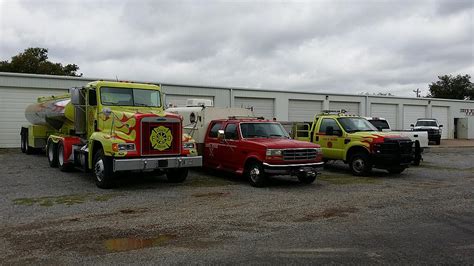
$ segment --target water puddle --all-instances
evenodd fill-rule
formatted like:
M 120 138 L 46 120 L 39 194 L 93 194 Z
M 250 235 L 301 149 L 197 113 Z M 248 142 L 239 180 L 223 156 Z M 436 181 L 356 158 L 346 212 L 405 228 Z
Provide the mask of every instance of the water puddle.
M 121 238 L 109 239 L 104 241 L 104 245 L 107 251 L 114 252 L 118 252 L 134 250 L 153 247 L 165 245 L 169 241 L 176 238 L 176 235 L 164 234 L 165 235 L 160 235 L 156 237 L 150 238 Z

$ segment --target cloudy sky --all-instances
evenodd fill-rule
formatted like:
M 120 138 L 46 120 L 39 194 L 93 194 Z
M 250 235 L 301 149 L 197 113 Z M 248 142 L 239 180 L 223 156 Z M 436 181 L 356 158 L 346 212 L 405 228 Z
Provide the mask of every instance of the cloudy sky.
M 420 1 L 403 0 L 395 1 L 356 0 L 348 1 L 305 1 L 301 2 L 273 1 L 109 1 L 87 0 L 78 1 L 28 0 L 0 0 L 0 59 L 5 60 L 29 47 L 48 47 L 50 60 L 65 63 L 77 63 L 85 77 L 156 81 L 174 83 L 307 91 L 350 93 L 373 92 L 388 92 L 400 96 L 413 96 L 413 89 L 420 88 L 426 95 L 429 83 L 436 80 L 438 75 L 451 74 L 474 74 L 474 0 Z

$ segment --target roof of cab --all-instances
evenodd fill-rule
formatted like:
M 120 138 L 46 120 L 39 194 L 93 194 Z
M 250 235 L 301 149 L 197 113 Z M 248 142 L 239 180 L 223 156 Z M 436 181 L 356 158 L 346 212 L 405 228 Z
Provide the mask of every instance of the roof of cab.
M 148 89 L 159 90 L 160 86 L 159 85 L 148 83 L 150 84 L 142 83 L 137 83 L 125 81 L 106 81 L 98 80 L 100 81 L 96 81 L 88 83 L 88 86 L 96 87 L 100 87 L 104 86 L 122 88 L 133 88 Z

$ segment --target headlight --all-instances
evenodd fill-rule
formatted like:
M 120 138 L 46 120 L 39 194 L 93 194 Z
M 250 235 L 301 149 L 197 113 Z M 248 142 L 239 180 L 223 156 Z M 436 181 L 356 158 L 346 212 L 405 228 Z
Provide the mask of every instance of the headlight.
M 112 150 L 116 152 L 119 151 L 134 151 L 135 149 L 135 144 L 133 143 L 113 143 L 112 146 Z
M 322 154 L 322 148 L 315 148 L 316 153 L 318 154 Z
M 186 149 L 193 149 L 194 147 L 194 143 L 190 142 L 187 142 L 183 143 L 183 148 Z
M 266 156 L 281 156 L 282 154 L 282 150 L 280 149 L 267 149 L 266 152 Z

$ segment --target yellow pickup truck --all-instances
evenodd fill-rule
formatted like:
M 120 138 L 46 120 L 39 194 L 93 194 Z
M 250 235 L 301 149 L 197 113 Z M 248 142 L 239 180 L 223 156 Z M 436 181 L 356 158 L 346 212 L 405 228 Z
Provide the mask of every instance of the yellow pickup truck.
M 413 147 L 413 142 L 408 138 L 395 134 L 380 132 L 368 121 L 362 117 L 347 114 L 343 111 L 323 111 L 323 113 L 315 115 L 313 123 L 298 123 L 293 126 L 292 133 L 293 138 L 300 140 L 309 141 L 320 145 L 323 153 L 323 157 L 325 161 L 336 160 L 341 160 L 348 163 L 353 174 L 359 176 L 367 175 L 374 168 L 386 169 L 389 173 L 398 174 L 404 171 L 415 158 L 415 150 Z

